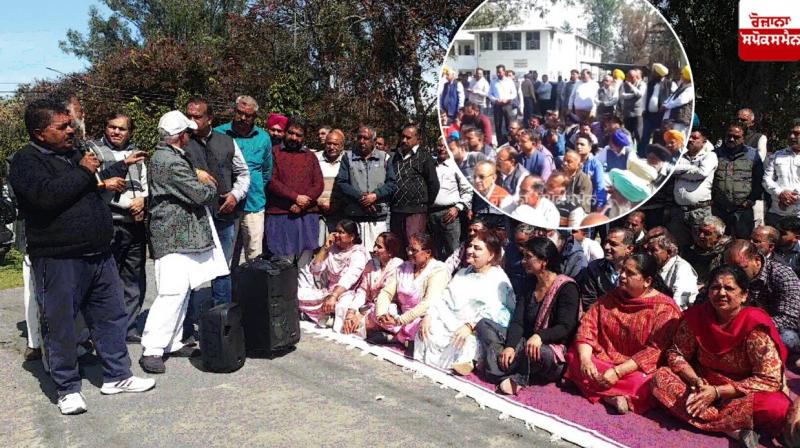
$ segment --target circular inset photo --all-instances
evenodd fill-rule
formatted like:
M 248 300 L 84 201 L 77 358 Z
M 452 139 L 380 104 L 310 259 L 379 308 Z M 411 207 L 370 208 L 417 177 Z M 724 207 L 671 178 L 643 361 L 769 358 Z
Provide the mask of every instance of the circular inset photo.
M 636 209 L 656 213 L 663 204 L 657 197 L 674 194 L 670 176 L 692 126 L 695 94 L 686 53 L 670 26 L 654 7 L 644 0 L 615 0 L 598 9 L 596 0 L 577 0 L 572 2 L 499 0 L 483 2 L 456 33 L 446 56 L 439 86 L 439 107 L 443 136 L 456 164 L 475 189 L 471 215 L 481 215 L 494 224 L 506 227 L 509 219 L 547 228 L 577 228 L 597 225 L 623 216 Z

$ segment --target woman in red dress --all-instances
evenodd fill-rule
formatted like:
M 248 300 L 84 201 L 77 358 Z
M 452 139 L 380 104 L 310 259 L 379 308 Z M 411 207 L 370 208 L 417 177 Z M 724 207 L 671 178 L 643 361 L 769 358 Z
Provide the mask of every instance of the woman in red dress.
M 652 383 L 653 394 L 668 410 L 679 418 L 702 430 L 726 433 L 750 448 L 758 445 L 758 431 L 773 436 L 778 436 L 783 432 L 790 401 L 784 390 L 784 368 L 787 352 L 769 315 L 761 309 L 745 306 L 749 281 L 744 271 L 735 266 L 723 266 L 714 270 L 709 277 L 709 301 L 688 309 L 680 323 L 672 346 L 667 352 L 668 367 L 659 368 Z
M 594 402 L 602 400 L 622 415 L 630 410 L 643 414 L 654 405 L 648 383 L 655 371 L 663 351 L 670 346 L 681 312 L 672 298 L 664 293 L 668 290 L 661 279 L 655 259 L 648 254 L 634 254 L 626 259 L 619 274 L 619 287 L 599 299 L 588 311 L 581 320 L 574 345 L 568 354 L 566 377 L 577 385 L 585 397 Z

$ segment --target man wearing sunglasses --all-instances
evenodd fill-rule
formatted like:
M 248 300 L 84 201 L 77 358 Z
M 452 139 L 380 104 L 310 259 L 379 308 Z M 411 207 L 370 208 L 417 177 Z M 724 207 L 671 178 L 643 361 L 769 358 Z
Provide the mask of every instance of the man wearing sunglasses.
M 762 181 L 764 174 L 764 165 L 756 149 L 745 145 L 744 140 L 744 130 L 741 124 L 736 123 L 729 126 L 724 140 L 723 146 L 716 150 L 718 161 L 718 167 L 715 173 L 712 188 L 712 213 L 721 219 L 726 225 L 727 232 L 738 239 L 749 239 L 754 227 L 754 217 L 753 206 L 757 200 L 761 198 L 763 190 Z

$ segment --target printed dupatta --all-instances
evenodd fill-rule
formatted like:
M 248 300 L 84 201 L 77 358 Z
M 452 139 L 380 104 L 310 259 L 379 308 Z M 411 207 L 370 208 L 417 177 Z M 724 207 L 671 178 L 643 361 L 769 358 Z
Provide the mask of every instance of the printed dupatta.
M 570 277 L 562 274 L 558 274 L 555 280 L 547 292 L 540 306 L 534 326 L 534 334 L 540 331 L 548 328 L 553 306 L 557 293 L 563 285 L 576 282 Z M 548 344 L 555 356 L 556 360 L 560 363 L 566 362 L 565 358 L 566 348 L 565 344 Z M 582 316 L 582 307 L 579 297 L 578 316 L 578 321 Z

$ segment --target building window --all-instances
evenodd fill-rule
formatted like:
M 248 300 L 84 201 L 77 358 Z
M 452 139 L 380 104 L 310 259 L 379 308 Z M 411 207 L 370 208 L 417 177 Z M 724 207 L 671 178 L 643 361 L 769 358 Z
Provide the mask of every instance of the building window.
M 526 32 L 526 50 L 540 50 L 540 32 L 535 31 L 533 32 Z
M 470 56 L 475 54 L 473 46 L 473 44 L 463 44 L 462 47 L 462 55 Z
M 480 39 L 480 51 L 493 51 L 493 39 L 492 33 L 481 33 L 479 37 Z
M 521 50 L 521 33 L 504 32 L 500 32 L 498 35 L 499 50 Z

